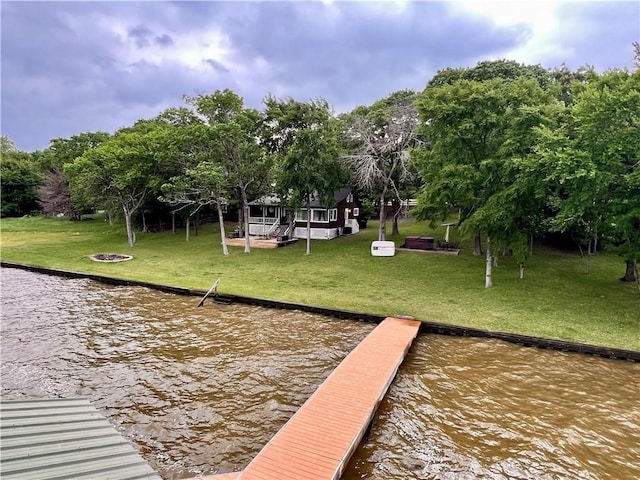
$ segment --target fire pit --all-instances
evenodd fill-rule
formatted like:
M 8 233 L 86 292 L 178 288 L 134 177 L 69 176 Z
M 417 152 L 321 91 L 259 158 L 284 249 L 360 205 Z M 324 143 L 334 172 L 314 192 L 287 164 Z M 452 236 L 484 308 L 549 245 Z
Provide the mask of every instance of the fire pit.
M 127 261 L 133 259 L 133 256 L 129 255 L 109 253 L 99 253 L 97 254 L 90 255 L 91 259 L 98 262 L 107 262 L 111 263 L 116 262 L 122 262 Z

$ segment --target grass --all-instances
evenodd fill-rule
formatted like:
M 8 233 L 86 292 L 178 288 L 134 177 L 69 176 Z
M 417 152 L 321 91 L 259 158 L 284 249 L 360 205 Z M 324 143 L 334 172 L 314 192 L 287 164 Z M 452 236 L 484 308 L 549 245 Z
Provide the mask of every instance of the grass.
M 494 289 L 484 289 L 484 258 L 471 255 L 471 244 L 463 241 L 460 256 L 450 256 L 398 251 L 395 257 L 371 257 L 370 244 L 377 236 L 377 224 L 373 222 L 359 234 L 328 241 L 312 241 L 312 255 L 304 255 L 304 242 L 274 250 L 255 250 L 245 255 L 240 247 L 231 247 L 229 257 L 222 256 L 217 225 L 206 225 L 186 243 L 183 231 L 175 235 L 170 232 L 139 235 L 135 248 L 128 248 L 123 224 L 109 225 L 98 215 L 93 221 L 71 222 L 67 219 L 36 217 L 2 219 L 0 225 L 0 257 L 4 260 L 206 290 L 217 277 L 222 277 L 219 292 L 276 299 L 372 313 L 413 316 L 420 319 L 634 350 L 640 351 L 640 297 L 635 286 L 617 280 L 624 272 L 624 262 L 613 253 L 599 253 L 592 257 L 591 273 L 587 275 L 585 261 L 575 252 L 560 251 L 536 244 L 533 257 L 527 262 L 527 279 L 519 281 L 517 265 L 513 258 L 501 257 L 494 273 Z M 400 245 L 406 235 L 444 236 L 443 229 L 431 230 L 424 224 L 408 220 L 400 225 L 401 236 L 389 238 Z M 95 253 L 122 253 L 134 255 L 134 260 L 122 263 L 96 263 L 87 257 Z

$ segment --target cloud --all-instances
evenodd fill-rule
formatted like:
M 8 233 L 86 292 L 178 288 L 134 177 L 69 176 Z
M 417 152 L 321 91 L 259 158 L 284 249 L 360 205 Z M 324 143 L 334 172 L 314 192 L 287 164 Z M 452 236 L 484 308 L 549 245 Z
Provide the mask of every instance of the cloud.
M 632 64 L 631 41 L 638 39 L 638 3 L 602 4 L 548 2 L 496 4 L 425 2 L 227 2 L 2 2 L 2 129 L 23 149 L 45 148 L 51 138 L 66 137 L 85 131 L 113 130 L 156 115 L 166 107 L 182 105 L 182 94 L 208 93 L 228 87 L 244 97 L 247 105 L 259 108 L 266 94 L 303 100 L 323 96 L 340 112 L 372 102 L 396 90 L 408 88 L 420 90 L 437 70 L 450 66 L 471 66 L 482 59 L 505 58 L 557 67 L 563 61 L 573 68 L 588 63 L 601 69 Z

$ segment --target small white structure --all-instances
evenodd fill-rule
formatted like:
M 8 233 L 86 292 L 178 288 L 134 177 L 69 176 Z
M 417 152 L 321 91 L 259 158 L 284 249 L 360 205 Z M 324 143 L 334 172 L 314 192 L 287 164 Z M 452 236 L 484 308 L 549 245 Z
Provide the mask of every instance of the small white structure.
M 371 245 L 371 252 L 372 256 L 380 256 L 387 257 L 395 255 L 395 243 L 392 241 L 373 241 Z

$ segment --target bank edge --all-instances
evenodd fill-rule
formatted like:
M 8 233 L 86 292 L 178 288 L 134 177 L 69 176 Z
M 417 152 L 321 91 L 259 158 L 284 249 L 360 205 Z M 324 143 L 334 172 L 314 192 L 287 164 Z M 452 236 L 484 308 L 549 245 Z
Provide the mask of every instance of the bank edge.
M 592 355 L 613 359 L 640 362 L 640 352 L 636 351 L 574 342 L 530 336 L 434 322 L 420 319 L 415 319 L 421 322 L 420 332 L 434 334 L 497 339 L 527 347 L 533 347 Z M 107 284 L 125 286 L 138 286 L 175 294 L 194 296 L 204 296 L 207 292 L 202 290 L 138 281 L 87 273 L 5 261 L 0 261 L 0 267 L 21 269 L 44 274 L 73 278 L 84 278 Z M 372 314 L 276 300 L 228 294 L 218 294 L 224 301 L 229 303 L 233 302 L 264 307 L 303 311 L 338 318 L 379 323 L 387 317 L 399 316 L 392 313 L 385 315 Z

